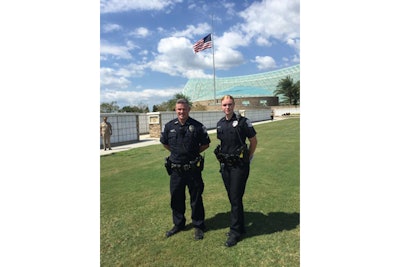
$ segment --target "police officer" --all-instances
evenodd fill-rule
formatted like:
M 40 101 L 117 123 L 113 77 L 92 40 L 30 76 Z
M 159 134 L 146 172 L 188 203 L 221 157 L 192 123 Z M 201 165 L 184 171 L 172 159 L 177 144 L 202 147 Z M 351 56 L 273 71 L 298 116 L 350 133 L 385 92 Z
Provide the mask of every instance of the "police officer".
M 107 147 L 108 145 L 109 150 L 113 150 L 111 148 L 110 142 L 110 138 L 112 134 L 112 125 L 106 120 L 108 119 L 106 115 L 104 118 L 103 116 L 103 122 L 101 122 L 100 127 L 100 135 L 102 136 L 103 146 L 105 151 Z
M 214 151 L 220 163 L 221 167 L 220 171 L 231 206 L 230 223 L 230 230 L 227 234 L 228 238 L 225 244 L 228 247 L 235 246 L 245 232 L 244 219 L 243 197 L 250 169 L 250 163 L 253 157 L 257 144 L 256 132 L 248 118 L 237 116 L 234 112 L 235 103 L 233 96 L 227 95 L 221 99 L 222 109 L 226 115 L 217 122 L 217 137 L 221 142 Z M 249 140 L 249 147 L 247 147 L 246 138 Z
M 174 225 L 172 229 L 166 232 L 166 237 L 172 236 L 185 228 L 186 220 L 185 215 L 185 190 L 187 185 L 189 190 L 190 198 L 191 214 L 192 224 L 195 230 L 194 235 L 195 240 L 203 239 L 205 227 L 204 221 L 205 217 L 202 195 L 204 188 L 201 172 L 204 165 L 204 158 L 199 154 L 209 147 L 210 139 L 208 135 L 206 127 L 200 122 L 189 117 L 190 107 L 187 100 L 183 99 L 178 99 L 175 106 L 177 118 L 172 120 L 165 125 L 160 138 L 160 141 L 166 149 L 170 151 L 170 155 L 166 160 L 165 166 L 170 176 L 170 188 L 172 216 Z

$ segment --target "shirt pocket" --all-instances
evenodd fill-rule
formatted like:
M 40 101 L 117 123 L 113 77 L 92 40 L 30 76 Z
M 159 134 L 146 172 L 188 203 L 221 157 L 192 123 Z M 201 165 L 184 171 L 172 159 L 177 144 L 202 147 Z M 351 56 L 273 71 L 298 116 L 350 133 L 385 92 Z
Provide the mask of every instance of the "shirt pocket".
M 168 144 L 171 145 L 176 145 L 177 143 L 177 133 L 175 132 L 169 132 L 168 137 Z
M 217 128 L 217 138 L 220 139 L 221 139 L 223 134 L 223 130 L 221 128 Z

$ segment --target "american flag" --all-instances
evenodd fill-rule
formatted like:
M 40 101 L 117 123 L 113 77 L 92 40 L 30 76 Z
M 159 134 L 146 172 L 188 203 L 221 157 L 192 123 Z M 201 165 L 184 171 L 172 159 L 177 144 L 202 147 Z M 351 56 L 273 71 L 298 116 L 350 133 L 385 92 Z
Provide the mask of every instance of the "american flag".
M 195 53 L 212 47 L 212 45 L 211 34 L 208 34 L 208 35 L 198 41 L 193 45 L 193 49 Z

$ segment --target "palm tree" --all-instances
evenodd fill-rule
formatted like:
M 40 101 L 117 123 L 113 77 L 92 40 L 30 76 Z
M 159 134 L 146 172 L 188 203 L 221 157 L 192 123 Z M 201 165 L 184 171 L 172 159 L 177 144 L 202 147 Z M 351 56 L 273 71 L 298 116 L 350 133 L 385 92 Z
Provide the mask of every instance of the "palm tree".
M 298 105 L 298 103 L 300 100 L 300 80 L 298 81 L 294 84 L 293 91 L 293 105 Z
M 285 102 L 288 101 L 290 105 L 291 104 L 297 105 L 300 99 L 300 80 L 295 83 L 293 83 L 293 79 L 289 76 L 285 78 L 280 80 L 274 93 L 275 96 L 280 95 L 282 95 Z

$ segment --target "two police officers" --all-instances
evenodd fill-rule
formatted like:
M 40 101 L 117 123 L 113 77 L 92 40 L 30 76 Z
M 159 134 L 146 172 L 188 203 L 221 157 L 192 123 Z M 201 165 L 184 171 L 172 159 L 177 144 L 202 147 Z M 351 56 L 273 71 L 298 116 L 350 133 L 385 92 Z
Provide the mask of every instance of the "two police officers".
M 194 236 L 195 240 L 203 239 L 205 228 L 204 219 L 205 221 L 205 214 L 202 196 L 204 188 L 204 184 L 201 173 L 204 166 L 204 159 L 200 154 L 209 147 L 210 141 L 206 128 L 203 124 L 189 116 L 190 108 L 188 101 L 185 99 L 178 99 L 175 106 L 177 117 L 165 124 L 160 140 L 163 145 L 171 154 L 166 159 L 165 166 L 170 176 L 170 190 L 171 200 L 170 205 L 172 210 L 173 228 L 165 233 L 167 238 L 184 229 L 186 224 L 185 211 L 185 190 L 187 185 L 190 195 L 191 217 L 194 228 Z
M 235 246 L 245 232 L 244 214 L 243 201 L 242 201 L 250 169 L 250 163 L 253 157 L 257 144 L 256 132 L 250 120 L 244 117 L 238 116 L 234 113 L 235 102 L 233 96 L 227 95 L 221 99 L 222 111 L 226 115 L 217 122 L 217 137 L 221 142 L 214 151 L 221 166 L 220 171 L 231 206 L 230 221 L 230 230 L 227 234 L 228 238 L 225 244 L 228 247 Z M 246 140 L 249 139 L 249 147 L 247 147 Z

